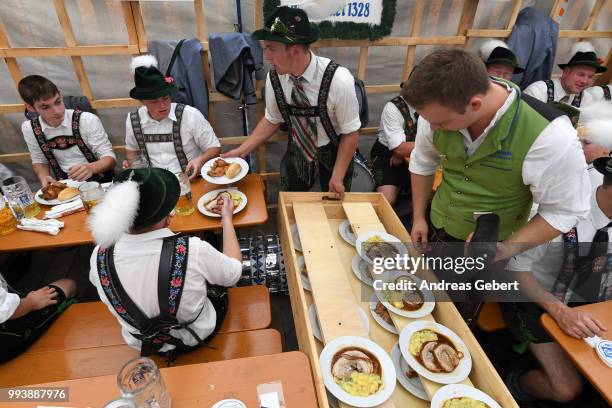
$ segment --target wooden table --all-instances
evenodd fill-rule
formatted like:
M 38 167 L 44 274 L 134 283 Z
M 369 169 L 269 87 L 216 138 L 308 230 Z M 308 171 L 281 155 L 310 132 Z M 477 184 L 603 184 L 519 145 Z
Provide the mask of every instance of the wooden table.
M 52 248 L 87 244 L 92 243 L 93 239 L 86 224 L 86 212 L 82 211 L 58 219 L 64 222 L 65 226 L 56 237 L 45 233 L 18 230 L 5 236 L 0 236 L 0 252 Z M 233 220 L 236 227 L 246 227 L 266 223 L 268 216 L 265 200 L 264 184 L 260 175 L 250 174 L 236 184 L 237 188 L 247 196 L 248 202 L 245 208 L 239 213 L 235 215 Z M 174 232 L 184 232 L 189 233 L 199 231 L 220 229 L 220 218 L 213 218 L 205 216 L 196 209 L 192 215 L 186 216 L 172 216 L 170 227 Z M 206 192 L 225 187 L 209 183 L 201 178 L 192 183 L 192 191 L 194 203 Z M 41 219 L 48 207 L 42 206 L 42 210 L 39 216 Z
M 318 406 L 308 359 L 305 354 L 296 351 L 284 353 L 167 368 L 160 369 L 172 400 L 172 408 L 189 407 L 210 407 L 218 401 L 231 398 L 241 400 L 248 407 L 259 407 L 257 385 L 272 382 L 281 382 L 285 403 L 283 407 L 300 408 L 312 408 Z M 69 387 L 69 401 L 53 403 L 47 402 L 37 404 L 46 406 L 101 407 L 109 400 L 120 397 L 116 382 L 116 374 L 82 379 L 41 384 L 28 387 Z M 3 407 L 22 407 L 24 403 L 3 403 Z
M 610 379 L 612 375 L 612 369 L 600 360 L 595 350 L 590 347 L 581 339 L 576 339 L 565 334 L 559 327 L 552 317 L 548 313 L 544 313 L 541 318 L 541 322 L 546 330 L 551 336 L 560 345 L 577 367 L 606 400 L 612 406 L 612 382 Z M 577 309 L 590 314 L 598 319 L 609 330 L 602 337 L 608 340 L 612 339 L 612 301 L 606 301 L 577 307 Z

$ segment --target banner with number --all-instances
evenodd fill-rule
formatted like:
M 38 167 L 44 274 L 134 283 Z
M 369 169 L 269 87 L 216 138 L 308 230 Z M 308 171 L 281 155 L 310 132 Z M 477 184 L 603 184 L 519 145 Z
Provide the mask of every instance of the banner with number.
M 312 23 L 318 26 L 321 39 L 335 38 L 340 39 L 363 39 L 376 40 L 389 35 L 392 29 L 396 10 L 396 0 L 347 0 L 344 5 L 335 12 L 331 11 L 328 17 L 320 19 L 311 19 Z M 306 2 L 311 4 L 318 0 L 264 0 L 264 16 L 265 20 L 279 6 L 299 7 Z

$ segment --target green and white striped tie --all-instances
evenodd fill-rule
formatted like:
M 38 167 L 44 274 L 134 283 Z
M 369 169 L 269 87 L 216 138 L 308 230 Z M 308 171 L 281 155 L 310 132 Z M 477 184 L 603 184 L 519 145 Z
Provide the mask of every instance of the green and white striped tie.
M 315 117 L 297 116 L 291 115 L 291 136 L 306 158 L 309 162 L 315 159 L 317 148 L 317 126 Z M 303 85 L 305 81 L 303 77 L 296 78 L 290 77 L 294 85 L 291 94 L 291 104 L 300 107 L 309 107 L 311 106 L 305 93 Z

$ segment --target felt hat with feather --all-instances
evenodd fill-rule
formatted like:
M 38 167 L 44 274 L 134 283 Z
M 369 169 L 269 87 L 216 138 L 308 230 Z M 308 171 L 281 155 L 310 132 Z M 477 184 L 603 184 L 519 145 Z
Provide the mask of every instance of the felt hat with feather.
M 110 188 L 101 203 L 93 207 L 88 222 L 94 238 L 97 243 L 103 246 L 109 246 L 115 243 L 124 234 L 134 229 L 142 229 L 153 225 L 160 221 L 172 211 L 180 197 L 180 186 L 177 177 L 166 169 L 146 167 L 148 168 L 128 169 L 116 175 Z
M 564 64 L 558 64 L 558 68 L 565 69 L 566 67 L 579 66 L 587 66 L 595 68 L 597 73 L 607 72 L 607 67 L 600 65 L 600 64 L 593 46 L 590 42 L 578 42 L 573 45 L 570 54 L 572 56 L 568 62 Z
M 166 76 L 161 73 L 158 68 L 158 63 L 156 59 L 153 55 L 142 55 L 133 58 L 131 64 L 131 70 L 134 76 L 135 87 L 130 90 L 130 97 L 140 100 L 151 100 L 171 94 L 177 88 L 174 79 L 170 76 Z
M 516 74 L 524 72 L 524 68 L 520 66 L 518 59 L 506 43 L 500 40 L 488 40 L 480 47 L 479 52 L 481 58 L 487 67 L 494 64 L 501 64 L 511 66 L 514 70 L 514 74 Z
M 318 29 L 309 22 L 308 16 L 303 9 L 283 6 L 275 10 L 273 14 L 267 19 L 263 29 L 257 30 L 251 35 L 257 40 L 262 40 L 279 42 L 290 45 L 297 44 L 309 44 L 318 40 Z

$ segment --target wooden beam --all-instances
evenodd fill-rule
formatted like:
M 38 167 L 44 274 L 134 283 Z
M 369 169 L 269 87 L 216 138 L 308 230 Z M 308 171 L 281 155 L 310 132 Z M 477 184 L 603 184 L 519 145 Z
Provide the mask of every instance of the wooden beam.
M 368 46 L 364 46 L 360 47 L 360 52 L 358 64 L 358 75 L 357 75 L 360 80 L 365 81 L 368 55 Z
M 364 40 L 341 40 L 335 39 L 319 40 L 312 45 L 317 48 L 328 47 L 342 47 L 383 46 L 398 46 L 421 45 L 463 45 L 466 41 L 465 36 L 427 36 L 425 37 L 386 37 L 382 39 L 374 41 Z
M 137 100 L 129 98 L 116 98 L 112 99 L 103 99 L 90 101 L 92 105 L 95 109 L 106 109 L 115 108 L 132 107 L 141 106 L 140 102 Z
M 366 93 L 369 94 L 392 93 L 398 93 L 400 89 L 399 84 L 392 84 L 390 85 L 366 85 Z
M 594 80 L 594 85 L 606 85 L 612 82 L 612 48 L 610 48 L 607 56 L 605 66 L 608 68 L 607 72 L 597 75 L 595 81 Z
M 138 37 L 135 25 L 135 22 L 130 2 L 123 1 L 121 4 L 122 12 L 124 19 L 128 35 L 128 40 L 129 44 L 138 47 Z
M 465 36 L 470 26 L 474 19 L 476 12 L 478 4 L 478 0 L 464 0 L 462 11 L 458 26 L 457 36 Z
M 587 31 L 591 31 L 596 20 L 599 15 L 604 4 L 605 0 L 597 0 L 594 5 L 591 11 L 590 15 L 583 26 L 583 30 Z
M 19 66 L 16 60 L 17 59 L 5 57 L 4 59 L 7 65 L 7 67 L 15 85 L 17 86 L 23 75 Z M 10 42 L 4 24 L 0 19 L 0 48 L 11 48 Z
M 139 53 L 142 54 L 147 53 L 148 49 L 147 40 L 144 22 L 139 1 L 130 1 L 131 8 L 137 35 L 138 41 L 138 45 Z
M 139 50 L 137 46 L 127 45 L 97 45 L 95 46 L 52 47 L 38 47 L 16 48 L 8 48 L 0 47 L 0 57 L 6 58 L 43 57 L 53 57 L 90 56 L 118 55 L 133 54 L 138 54 Z
M 468 29 L 466 35 L 468 37 L 480 37 L 507 38 L 511 33 L 512 29 Z
M 612 38 L 612 31 L 595 31 L 573 30 L 559 30 L 559 38 Z
M 411 37 L 418 37 L 420 33 L 421 29 L 421 22 L 424 11 L 425 4 L 424 0 L 417 0 L 415 4 L 415 8 L 412 20 Z M 408 77 L 413 65 L 416 52 L 416 46 L 408 46 L 407 52 L 403 68 L 402 80 L 405 81 Z
M 555 0 L 555 3 L 554 3 L 550 13 L 550 17 L 554 20 L 558 22 L 559 17 L 561 17 L 559 13 L 561 9 L 564 4 L 567 5 L 567 0 Z
M 263 28 L 264 24 L 263 13 L 263 0 L 254 0 L 253 6 L 254 8 L 254 28 L 257 29 Z
M 514 26 L 522 5 L 522 0 L 514 0 L 514 1 L 510 15 L 507 26 L 507 29 L 512 30 Z

